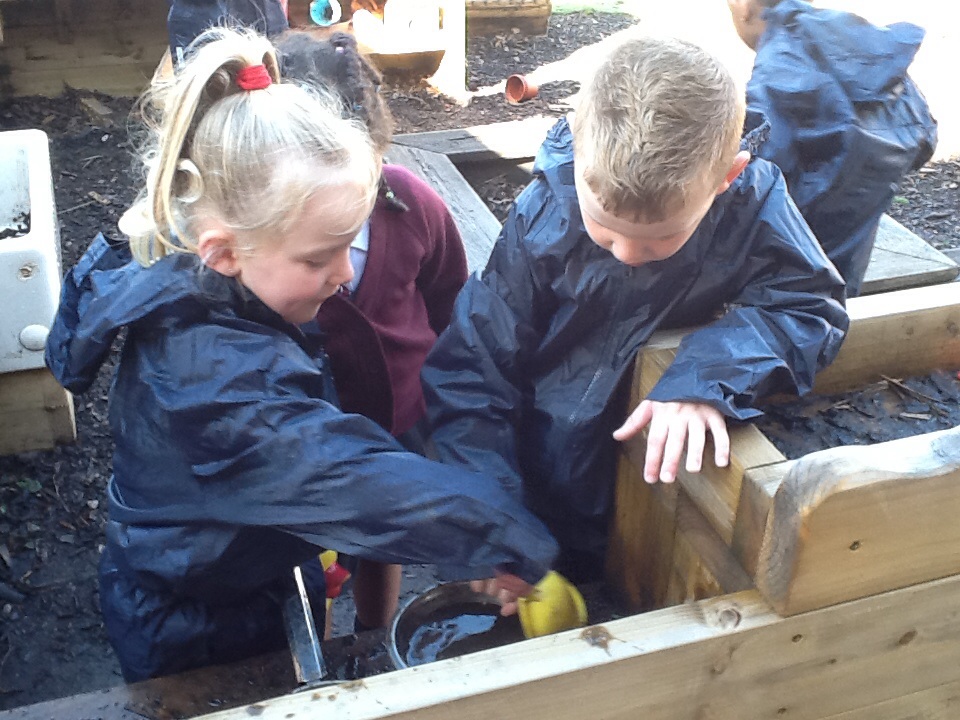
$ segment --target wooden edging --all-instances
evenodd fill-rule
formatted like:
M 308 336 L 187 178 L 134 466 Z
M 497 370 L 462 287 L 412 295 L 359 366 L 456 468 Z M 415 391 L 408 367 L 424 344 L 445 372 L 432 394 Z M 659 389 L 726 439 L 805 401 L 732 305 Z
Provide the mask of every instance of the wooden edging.
M 731 459 L 728 468 L 714 467 L 708 447 L 702 474 L 678 473 L 678 484 L 741 564 L 782 613 L 792 613 L 960 571 L 960 564 L 950 549 L 924 548 L 926 524 L 918 518 L 923 512 L 947 526 L 934 533 L 946 544 L 958 542 L 950 536 L 951 521 L 936 513 L 937 506 L 954 507 L 951 476 L 940 477 L 948 470 L 933 468 L 930 463 L 950 464 L 930 457 L 931 436 L 921 436 L 887 450 L 881 445 L 849 452 L 849 447 L 827 452 L 849 460 L 835 460 L 836 467 L 813 466 L 819 456 L 788 462 L 754 426 L 731 428 Z M 884 374 L 902 377 L 960 364 L 960 283 L 894 292 L 850 300 L 851 329 L 836 362 L 817 379 L 816 390 L 834 392 L 868 384 Z M 617 481 L 617 504 L 608 559 L 608 573 L 632 608 L 659 606 L 667 600 L 671 568 L 676 559 L 677 491 L 645 487 L 641 474 L 644 456 L 644 438 L 627 442 Z M 851 537 L 840 550 L 829 533 L 830 522 L 842 527 L 848 518 L 837 515 L 854 502 L 857 519 L 869 519 L 877 529 L 857 528 L 861 549 L 867 537 L 871 548 L 856 556 L 856 573 L 867 573 L 863 582 L 791 562 L 823 517 L 822 542 L 841 555 L 859 539 Z M 911 457 L 916 469 L 910 489 L 922 480 L 936 503 L 922 512 L 907 502 L 917 527 L 887 522 L 883 513 L 895 504 L 879 507 L 908 484 L 877 485 L 883 466 L 866 465 L 857 453 L 884 455 L 889 452 Z M 637 361 L 632 396 L 636 402 L 650 391 L 673 360 L 684 331 L 656 334 Z M 897 542 L 911 567 L 903 568 L 885 557 L 894 551 L 888 542 Z M 852 472 L 836 475 L 852 462 L 861 462 L 859 481 Z M 813 544 L 804 562 L 825 550 Z M 788 473 L 805 478 L 782 486 Z M 846 557 L 838 566 L 854 572 Z M 781 512 L 773 514 L 775 497 Z M 802 523 L 791 532 L 790 522 Z M 810 463 L 797 471 L 798 463 Z M 891 461 L 887 467 L 901 468 Z
M 849 390 L 879 380 L 884 375 L 902 377 L 927 373 L 939 368 L 960 366 L 960 283 L 950 283 L 851 299 L 847 305 L 852 325 L 835 362 L 819 374 L 815 383 L 815 392 L 832 393 Z M 725 541 L 733 543 L 744 474 L 786 460 L 754 426 L 732 428 L 730 466 L 718 469 L 712 462 L 712 452 L 705 452 L 703 472 L 697 474 L 678 472 L 678 481 Z M 670 331 L 656 334 L 638 359 L 632 396 L 637 401 L 649 392 L 672 361 L 686 331 Z M 642 462 L 642 448 L 632 452 L 636 462 Z
M 396 145 L 415 148 L 446 155 L 456 164 L 500 159 L 517 161 L 533 159 L 548 131 L 557 121 L 555 117 L 536 116 L 529 118 L 452 130 L 434 131 L 395 135 L 393 141 Z
M 844 446 L 810 454 L 794 462 L 775 492 L 756 571 L 757 587 L 781 615 L 790 615 L 960 572 L 960 428 L 955 428 L 873 445 Z
M 76 427 L 72 395 L 61 387 L 46 368 L 4 373 L 0 373 L 0 456 L 28 451 L 52 448 L 58 444 L 74 442 L 76 438 Z
M 582 720 L 585 712 L 597 719 L 642 717 L 646 720 L 736 720 L 823 719 L 853 712 L 853 717 L 873 717 L 855 712 L 891 701 L 922 716 L 951 694 L 942 689 L 956 682 L 960 656 L 960 616 L 956 611 L 960 577 L 952 577 L 784 619 L 779 617 L 754 590 L 613 621 L 605 625 L 551 636 L 317 691 L 286 696 L 207 716 L 208 720 L 233 720 L 255 716 L 267 720 L 324 716 L 347 720 L 386 718 L 428 720 L 487 720 L 491 717 L 548 717 L 557 720 Z

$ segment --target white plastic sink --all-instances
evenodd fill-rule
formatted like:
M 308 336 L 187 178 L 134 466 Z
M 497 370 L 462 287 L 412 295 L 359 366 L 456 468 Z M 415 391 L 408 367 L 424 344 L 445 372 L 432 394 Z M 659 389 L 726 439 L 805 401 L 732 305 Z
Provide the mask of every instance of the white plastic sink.
M 47 136 L 41 130 L 0 131 L 0 373 L 44 367 L 44 343 L 57 307 L 61 285 L 59 229 L 54 198 Z

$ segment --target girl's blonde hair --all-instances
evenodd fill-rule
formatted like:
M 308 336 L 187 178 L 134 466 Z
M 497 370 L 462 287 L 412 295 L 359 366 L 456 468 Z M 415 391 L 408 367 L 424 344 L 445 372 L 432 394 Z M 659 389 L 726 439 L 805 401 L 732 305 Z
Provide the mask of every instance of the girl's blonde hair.
M 744 121 L 744 102 L 730 73 L 719 61 L 701 48 L 682 41 L 641 37 L 627 41 L 612 52 L 583 93 L 573 121 L 574 153 L 586 183 L 608 213 L 659 222 L 685 205 L 691 194 L 707 189 L 708 184 L 718 187 L 737 154 Z
M 132 253 L 145 266 L 173 252 L 196 252 L 196 220 L 211 217 L 237 233 L 252 233 L 256 238 L 281 237 L 295 221 L 306 200 L 323 188 L 350 183 L 358 188 L 356 204 L 368 214 L 376 198 L 381 162 L 361 124 L 341 117 L 338 102 L 329 95 L 293 84 L 281 84 L 276 54 L 269 40 L 252 32 L 216 28 L 199 37 L 190 60 L 172 77 L 156 78 L 138 106 L 149 136 L 142 154 L 146 168 L 146 186 L 137 202 L 122 216 L 119 229 L 129 236 Z M 262 64 L 274 82 L 261 90 L 242 90 L 236 80 L 241 69 Z

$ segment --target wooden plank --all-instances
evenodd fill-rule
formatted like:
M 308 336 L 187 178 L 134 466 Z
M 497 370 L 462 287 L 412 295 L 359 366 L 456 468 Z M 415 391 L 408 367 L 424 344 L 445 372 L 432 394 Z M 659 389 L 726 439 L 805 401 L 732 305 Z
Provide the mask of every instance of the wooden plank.
M 832 716 L 826 720 L 955 720 L 960 714 L 960 680 L 880 703 Z
M 639 454 L 632 459 L 623 456 L 618 464 L 614 516 L 612 520 L 606 560 L 606 574 L 609 584 L 617 593 L 622 603 L 634 612 L 662 607 L 667 594 L 674 552 L 677 485 L 647 484 L 641 476 L 644 438 L 638 437 L 624 444 L 625 455 Z
M 127 96 L 139 95 L 147 85 L 166 46 L 166 7 L 151 3 L 143 8 L 114 0 L 92 0 L 82 3 L 61 4 L 60 20 L 52 7 L 43 3 L 17 3 L 4 8 L 6 27 L 5 43 L 0 47 L 0 66 L 6 74 L 5 91 L 13 95 L 57 95 L 65 86 Z M 72 37 L 78 40 L 66 42 Z
M 758 561 L 775 495 L 786 474 L 796 461 L 787 461 L 782 463 L 749 469 L 744 474 L 740 500 L 737 509 L 733 539 L 731 549 L 743 569 L 752 577 L 756 576 Z
M 713 440 L 709 436 L 705 447 L 701 473 L 690 473 L 682 467 L 678 470 L 677 481 L 695 502 L 714 528 L 728 545 L 732 543 L 736 516 L 744 475 L 749 469 L 782 462 L 785 458 L 765 436 L 752 424 L 727 426 L 730 439 L 730 458 L 727 467 L 717 467 L 714 462 Z
M 867 446 L 845 446 L 808 454 L 794 463 L 776 492 L 761 551 L 756 576 L 757 586 L 780 614 L 791 615 L 960 572 L 960 431 L 960 427 Z
M 599 720 L 779 720 L 817 720 L 955 682 L 960 672 L 960 578 L 956 576 L 789 618 L 779 618 L 754 590 L 612 621 L 605 626 L 576 630 L 308 693 L 282 697 L 210 716 L 207 720 L 233 720 L 254 716 L 266 720 L 323 715 L 348 720 L 390 717 L 399 720 L 488 720 L 492 717 L 522 717 L 582 720 L 585 712 Z
M 701 473 L 690 473 L 680 467 L 677 480 L 728 545 L 732 542 L 736 515 L 744 474 L 748 469 L 781 462 L 786 459 L 769 440 L 751 424 L 728 427 L 731 443 L 730 463 L 724 468 L 718 468 L 713 461 L 714 453 L 712 439 L 708 437 Z M 673 331 L 656 337 L 644 350 L 638 360 L 639 377 L 635 385 L 638 391 L 631 395 L 633 407 L 651 391 L 674 358 L 682 333 Z
M 395 135 L 394 144 L 447 155 L 455 164 L 500 159 L 522 162 L 532 160 L 548 131 L 558 120 L 554 117 L 536 116 L 530 118 L 452 130 L 434 131 Z
M 733 556 L 729 547 L 716 532 L 686 493 L 680 491 L 676 505 L 676 532 L 670 580 L 663 606 L 669 606 L 751 589 L 754 583 Z
M 0 456 L 33 450 L 50 449 L 60 443 L 68 443 L 76 440 L 76 429 L 72 396 L 58 384 L 47 369 L 38 369 L 0 374 Z
M 460 230 L 463 239 L 470 273 L 483 269 L 500 231 L 501 225 L 477 194 L 445 155 L 416 148 L 400 146 L 393 144 L 386 153 L 387 161 L 406 167 L 434 188 L 448 206 Z
M 210 712 L 214 708 L 229 708 L 249 705 L 263 698 L 294 691 L 297 685 L 289 649 L 279 651 L 220 666 L 211 666 L 173 675 L 130 684 L 119 684 L 113 687 L 0 711 L 0 720 L 57 720 L 67 718 L 75 720 L 169 720 L 173 718 L 190 718 Z M 355 636 L 350 639 L 356 644 L 359 638 Z
M 863 282 L 862 293 L 869 294 L 952 281 L 960 274 L 960 267 L 951 259 L 886 214 L 881 217 L 874 246 Z
M 877 381 L 884 375 L 903 377 L 928 373 L 935 369 L 960 366 L 960 283 L 948 283 L 849 299 L 847 307 L 851 325 L 840 352 L 834 362 L 817 375 L 814 391 L 823 394 L 842 392 Z M 648 360 L 645 352 L 640 361 L 650 363 L 641 391 L 647 393 L 660 377 L 653 368 L 666 368 L 688 329 L 655 333 L 646 347 L 664 352 Z
M 928 373 L 935 369 L 960 366 L 960 283 L 943 284 L 851 299 L 847 305 L 852 324 L 837 359 L 817 376 L 814 391 L 824 394 L 841 392 L 877 381 L 885 374 L 903 377 Z

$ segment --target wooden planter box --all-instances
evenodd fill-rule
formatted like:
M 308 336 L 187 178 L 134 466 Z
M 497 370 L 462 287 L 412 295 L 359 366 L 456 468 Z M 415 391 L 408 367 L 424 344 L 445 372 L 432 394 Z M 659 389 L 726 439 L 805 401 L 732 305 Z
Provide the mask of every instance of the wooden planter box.
M 339 718 L 478 718 L 501 717 L 752 720 L 790 718 L 844 720 L 950 718 L 960 695 L 960 428 L 870 446 L 838 447 L 788 462 L 754 426 L 734 429 L 730 467 L 680 475 L 677 484 L 648 486 L 641 478 L 643 442 L 628 443 L 620 463 L 616 510 L 608 567 L 610 580 L 637 609 L 655 609 L 609 623 L 307 693 L 286 696 L 209 716 L 224 720 L 255 715 L 266 720 L 326 714 Z M 960 282 L 851 300 L 852 329 L 836 362 L 820 375 L 816 389 L 826 394 L 856 388 L 887 375 L 900 377 L 960 366 Z M 658 334 L 638 359 L 632 401 L 638 403 L 672 360 L 683 332 Z
M 732 430 L 730 467 L 718 468 L 707 462 L 703 474 L 681 473 L 676 486 L 646 486 L 636 468 L 642 466 L 643 442 L 628 443 L 619 471 L 617 508 L 608 571 L 635 609 L 679 602 L 746 579 L 734 572 L 740 568 L 781 615 L 791 615 L 946 576 L 960 572 L 960 530 L 952 514 L 960 511 L 960 428 L 873 445 L 837 447 L 789 461 L 751 424 Z M 925 375 L 935 369 L 960 367 L 960 283 L 949 283 L 850 300 L 851 329 L 837 360 L 818 376 L 814 391 L 827 394 L 856 389 L 887 376 Z M 682 332 L 659 334 L 637 361 L 633 398 L 643 398 L 673 359 Z M 635 523 L 638 512 L 647 515 L 648 522 Z M 690 559 L 699 554 L 702 567 L 695 567 Z M 706 563 L 709 545 L 716 551 Z

